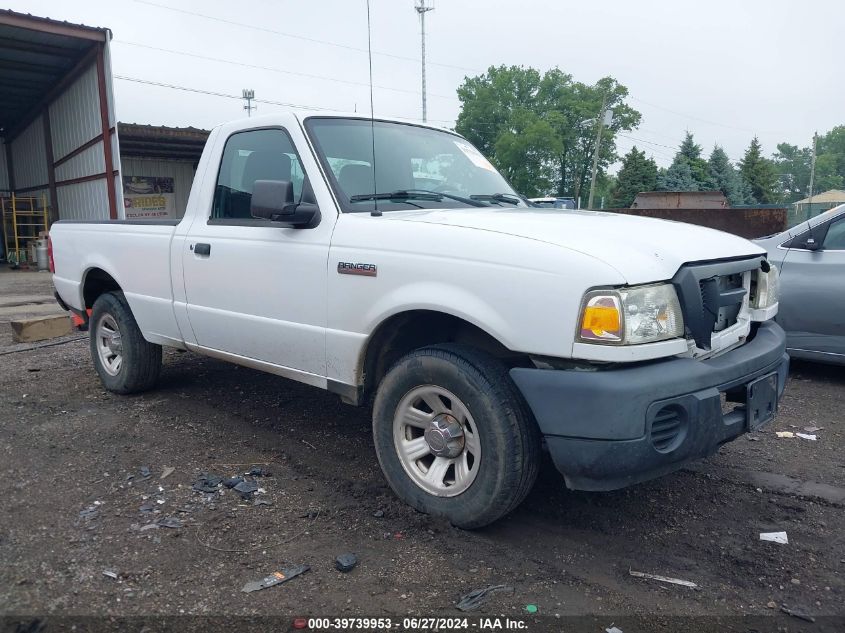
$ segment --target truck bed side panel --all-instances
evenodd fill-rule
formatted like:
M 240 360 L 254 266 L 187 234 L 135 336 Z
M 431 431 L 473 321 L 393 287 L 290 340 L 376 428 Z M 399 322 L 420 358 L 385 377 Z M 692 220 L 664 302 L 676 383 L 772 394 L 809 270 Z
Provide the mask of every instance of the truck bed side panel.
M 170 246 L 175 227 L 173 221 L 157 222 L 142 221 L 70 222 L 61 221 L 54 224 L 51 231 L 56 272 L 54 276 L 54 284 L 61 297 L 70 307 L 85 309 L 83 294 L 84 281 L 91 270 L 100 269 L 112 277 L 123 291 L 144 337 L 151 342 L 181 346 L 182 338 L 173 313 L 170 267 Z

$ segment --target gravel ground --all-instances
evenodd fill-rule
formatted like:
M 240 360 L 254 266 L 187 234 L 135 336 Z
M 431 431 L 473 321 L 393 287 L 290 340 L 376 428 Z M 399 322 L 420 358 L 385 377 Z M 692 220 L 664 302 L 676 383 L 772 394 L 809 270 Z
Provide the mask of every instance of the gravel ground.
M 556 629 L 556 617 L 588 616 L 584 630 L 601 631 L 615 623 L 624 630 L 680 630 L 675 616 L 683 616 L 683 630 L 845 630 L 845 530 L 845 438 L 842 421 L 845 368 L 796 363 L 776 422 L 758 433 L 725 446 L 716 456 L 656 481 L 612 493 L 571 493 L 548 462 L 532 494 L 514 513 L 489 528 L 467 533 L 411 510 L 394 497 L 381 476 L 372 445 L 368 410 L 345 406 L 334 396 L 294 382 L 187 353 L 166 352 L 159 388 L 145 395 L 122 397 L 104 391 L 91 367 L 86 339 L 36 349 L 11 343 L 7 325 L 0 324 L 0 474 L 5 485 L 0 511 L 0 617 L 0 631 L 25 616 L 53 618 L 65 616 L 280 616 L 286 628 L 292 616 L 459 616 L 454 603 L 470 589 L 507 583 L 514 591 L 493 594 L 478 614 L 525 618 L 532 626 Z M 231 489 L 207 494 L 191 489 L 201 474 L 239 476 L 257 466 L 272 474 L 253 478 L 263 491 L 244 501 Z M 0 273 L 0 294 L 50 295 L 49 277 L 33 273 Z M 241 591 L 245 583 L 297 564 L 310 564 L 310 571 L 279 586 L 248 594 Z M 692 588 L 631 577 L 630 569 L 688 580 L 697 584 Z M 341 574 L 333 568 L 336 555 L 354 551 L 361 562 L 351 573 Z M 777 438 L 775 431 L 800 431 L 807 426 L 819 426 L 818 441 Z M 759 532 L 787 531 L 788 545 L 760 542 Z M 817 620 L 814 624 L 782 612 L 781 606 Z M 524 611 L 528 604 L 538 606 L 536 616 Z

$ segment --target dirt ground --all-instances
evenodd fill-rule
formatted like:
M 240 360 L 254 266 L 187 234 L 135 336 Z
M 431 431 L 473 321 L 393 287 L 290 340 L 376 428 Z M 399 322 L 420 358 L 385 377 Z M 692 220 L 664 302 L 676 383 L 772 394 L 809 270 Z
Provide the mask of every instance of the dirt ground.
M 477 614 L 520 617 L 533 626 L 561 630 L 570 616 L 587 616 L 584 630 L 675 630 L 842 631 L 845 624 L 845 426 L 845 368 L 795 363 L 777 421 L 749 439 L 742 437 L 707 460 L 655 481 L 613 493 L 569 493 L 551 464 L 546 462 L 535 490 L 513 514 L 485 529 L 467 533 L 413 511 L 395 498 L 382 477 L 373 450 L 368 410 L 341 405 L 337 397 L 313 388 L 188 353 L 166 352 L 159 388 L 145 395 L 122 397 L 104 391 L 90 364 L 87 342 L 74 333 L 66 343 L 39 348 L 11 343 L 7 312 L 0 311 L 0 610 L 10 631 L 15 618 L 70 616 L 206 615 L 304 617 L 460 616 L 455 602 L 471 589 L 505 583 L 514 591 L 493 594 Z M 247 502 L 231 489 L 207 494 L 191 489 L 201 472 L 230 477 L 255 467 L 268 469 L 273 476 L 255 478 L 263 491 Z M 52 294 L 47 274 L 2 272 L 0 298 L 20 292 L 40 297 Z M 310 564 L 310 572 L 254 594 L 240 591 L 245 583 L 297 564 Z M 696 589 L 632 577 L 630 570 L 690 580 Z M 350 574 L 334 570 L 335 556 L 354 551 L 361 562 Z M 799 431 L 817 425 L 818 441 L 778 438 L 775 431 Z M 787 531 L 788 545 L 759 541 L 760 532 Z M 781 606 L 816 620 L 814 624 L 781 611 Z M 17 312 L 44 312 L 44 307 L 16 306 Z

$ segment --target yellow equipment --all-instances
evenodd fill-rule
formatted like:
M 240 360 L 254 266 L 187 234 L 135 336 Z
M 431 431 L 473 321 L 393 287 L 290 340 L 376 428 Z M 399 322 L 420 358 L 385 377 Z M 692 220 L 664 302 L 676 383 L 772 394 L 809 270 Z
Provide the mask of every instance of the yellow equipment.
M 7 261 L 15 266 L 24 263 L 35 263 L 35 258 L 29 254 L 30 244 L 34 245 L 41 233 L 46 233 L 49 229 L 49 211 L 46 196 L 36 197 L 21 197 L 12 193 L 10 197 L 0 198 L 0 204 L 2 211 L 3 232 L 5 236 L 5 249 Z

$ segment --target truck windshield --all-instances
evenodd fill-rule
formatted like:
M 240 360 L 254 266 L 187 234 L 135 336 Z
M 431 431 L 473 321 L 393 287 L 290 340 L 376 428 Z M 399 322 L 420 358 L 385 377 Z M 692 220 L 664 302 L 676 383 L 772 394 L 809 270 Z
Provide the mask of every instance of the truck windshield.
M 313 117 L 306 120 L 306 127 L 343 209 L 348 212 L 371 211 L 377 206 L 382 211 L 428 208 L 464 208 L 498 206 L 511 208 L 527 206 L 523 198 L 516 193 L 483 155 L 465 139 L 453 134 L 410 124 L 360 119 L 329 118 Z

